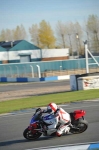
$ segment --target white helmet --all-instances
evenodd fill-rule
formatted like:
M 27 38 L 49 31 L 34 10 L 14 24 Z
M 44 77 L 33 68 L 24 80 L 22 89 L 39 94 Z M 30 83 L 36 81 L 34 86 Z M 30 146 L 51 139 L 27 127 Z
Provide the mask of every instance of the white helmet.
M 50 103 L 47 107 L 47 111 L 50 113 L 54 113 L 57 109 L 57 105 L 54 103 Z

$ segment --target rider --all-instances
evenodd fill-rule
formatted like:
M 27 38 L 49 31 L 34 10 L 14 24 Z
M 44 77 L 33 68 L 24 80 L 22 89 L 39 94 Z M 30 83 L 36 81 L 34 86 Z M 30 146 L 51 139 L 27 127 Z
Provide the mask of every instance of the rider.
M 56 132 L 57 137 L 58 136 L 62 136 L 61 135 L 63 132 L 64 130 L 66 134 L 67 133 L 68 133 L 70 129 L 69 124 L 70 126 L 71 122 L 70 116 L 64 109 L 60 108 L 59 109 L 55 103 L 50 103 L 49 105 L 48 103 L 47 110 L 42 110 L 42 113 L 48 113 L 52 114 L 53 113 L 55 117 L 54 122 L 53 120 L 53 124 L 48 126 L 48 129 L 56 128 L 57 124 L 60 123 L 60 125 Z

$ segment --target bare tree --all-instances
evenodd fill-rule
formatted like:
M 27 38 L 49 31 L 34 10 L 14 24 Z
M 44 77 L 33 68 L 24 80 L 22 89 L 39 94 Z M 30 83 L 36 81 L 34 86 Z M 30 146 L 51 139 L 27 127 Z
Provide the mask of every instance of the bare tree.
M 77 51 L 79 56 L 82 52 L 81 53 L 82 49 L 81 42 L 82 34 L 82 30 L 80 24 L 78 22 L 74 23 L 70 22 L 64 24 L 59 21 L 58 22 L 56 28 L 57 37 L 57 41 L 62 45 L 62 47 L 66 48 L 64 47 L 69 47 L 70 51 L 70 55 L 74 56 L 73 55 L 73 52 L 74 54 L 76 50 Z
M 26 39 L 27 35 L 25 29 L 23 25 L 19 26 L 18 25 L 14 31 L 13 29 L 14 38 L 13 36 L 14 40 L 19 40 Z
M 24 26 L 22 24 L 20 25 L 21 35 L 21 39 L 27 39 L 27 34 Z
M 86 26 L 88 32 L 89 32 L 91 40 L 92 38 L 91 45 L 91 49 L 94 49 L 91 51 L 98 52 L 99 50 L 99 20 L 98 16 L 94 15 L 89 15 Z
M 72 22 L 68 22 L 67 24 L 66 22 L 66 27 L 67 31 L 66 36 L 67 45 L 69 46 L 70 51 L 70 55 L 74 56 L 73 55 L 74 51 L 75 47 L 74 49 L 75 45 L 74 47 L 75 43 L 74 38 L 75 31 L 74 33 L 74 24 Z
M 57 43 L 60 47 L 65 48 L 66 48 L 66 25 L 59 21 L 58 22 L 56 26 L 57 42 Z
M 12 41 L 13 39 L 13 35 L 12 30 L 8 29 L 6 29 L 5 34 L 6 40 L 8 41 Z
M 0 41 L 5 41 L 6 40 L 5 31 L 4 29 L 3 29 L 0 34 Z
M 83 36 L 82 32 L 82 28 L 80 24 L 78 23 L 80 22 L 76 22 L 74 25 L 74 35 L 76 46 L 77 52 L 78 50 L 78 55 L 81 55 L 83 53 L 82 40 L 82 34 Z
M 29 32 L 31 37 L 31 41 L 36 45 L 39 47 L 40 45 L 39 33 L 39 29 L 37 24 L 33 24 L 32 27 L 29 28 Z

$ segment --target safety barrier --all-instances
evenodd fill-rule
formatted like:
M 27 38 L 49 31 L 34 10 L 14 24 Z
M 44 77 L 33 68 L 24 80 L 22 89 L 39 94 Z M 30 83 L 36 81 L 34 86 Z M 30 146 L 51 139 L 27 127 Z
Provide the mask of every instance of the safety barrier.
M 6 77 L 0 77 L 0 82 L 33 82 L 46 81 L 52 81 L 61 80 L 70 79 L 70 75 L 66 75 L 64 76 L 55 76 L 47 77 L 35 78 L 21 77 L 14 78 Z

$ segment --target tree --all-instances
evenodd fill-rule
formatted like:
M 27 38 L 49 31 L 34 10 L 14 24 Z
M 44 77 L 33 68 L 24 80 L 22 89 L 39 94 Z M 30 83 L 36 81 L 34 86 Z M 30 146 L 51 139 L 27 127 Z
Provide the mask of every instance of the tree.
M 91 45 L 93 48 L 93 50 L 94 48 L 96 53 L 99 49 L 99 20 L 98 16 L 94 15 L 89 15 L 86 26 L 88 32 L 89 32 L 91 40 L 92 40 Z
M 1 32 L 0 36 L 0 40 L 3 41 L 12 41 L 13 39 L 13 30 L 8 29 L 4 30 L 4 28 Z
M 5 34 L 6 40 L 8 41 L 12 41 L 13 39 L 13 35 L 12 30 L 8 29 L 6 29 Z
M 6 39 L 5 35 L 5 31 L 4 28 L 1 32 L 0 37 L 0 41 L 5 41 L 6 40 L 5 37 Z
M 23 39 L 27 39 L 27 34 L 25 29 L 23 25 L 21 24 L 20 28 L 21 30 L 21 38 Z
M 87 30 L 92 33 L 95 34 L 96 37 L 99 31 L 99 18 L 95 15 L 89 15 L 87 23 Z
M 19 25 L 21 26 L 17 26 L 16 29 L 11 30 L 9 29 L 4 30 L 4 28 L 1 32 L 0 37 L 0 41 L 10 41 L 19 40 L 26 39 L 27 38 L 27 34 L 23 25 Z
M 81 26 L 77 21 L 74 25 L 74 30 L 75 36 L 74 34 L 75 38 L 76 48 L 78 52 L 78 55 L 81 55 L 83 52 L 82 53 L 83 49 L 81 44 L 82 42 L 82 27 Z
M 14 40 L 19 40 L 26 39 L 27 35 L 25 29 L 23 25 L 19 26 L 18 25 L 14 31 L 13 29 L 14 35 Z
M 60 44 L 62 48 L 70 47 L 69 48 L 70 52 L 70 56 L 71 54 L 73 57 L 74 50 L 78 51 L 80 54 L 82 49 L 81 47 L 81 43 L 82 31 L 80 24 L 78 22 L 74 23 L 70 22 L 64 24 L 59 21 L 58 22 L 56 27 L 57 39 L 58 43 Z M 76 35 L 78 35 L 78 39 L 76 39 Z
M 31 41 L 36 45 L 39 47 L 40 45 L 39 33 L 39 29 L 37 24 L 33 24 L 31 28 L 29 28 L 29 32 L 31 37 Z
M 59 21 L 58 22 L 56 26 L 57 42 L 59 43 L 57 43 L 60 47 L 65 48 L 66 48 L 66 25 L 62 23 Z
M 52 30 L 50 24 L 45 21 L 46 20 L 42 20 L 40 23 L 39 31 L 39 35 L 40 43 L 42 48 L 54 48 L 55 46 L 55 38 Z

